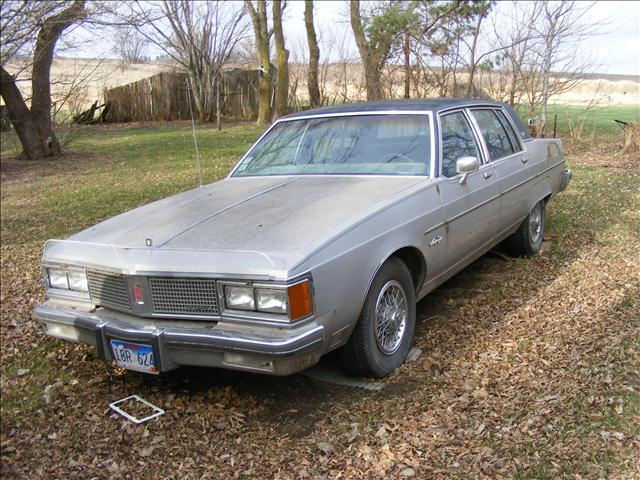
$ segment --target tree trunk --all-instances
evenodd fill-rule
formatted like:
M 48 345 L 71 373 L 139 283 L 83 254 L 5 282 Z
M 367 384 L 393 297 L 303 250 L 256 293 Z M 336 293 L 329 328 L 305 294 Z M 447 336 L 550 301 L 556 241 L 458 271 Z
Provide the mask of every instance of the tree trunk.
M 272 73 L 270 65 L 269 33 L 267 23 L 266 1 L 262 0 L 258 0 L 258 7 L 257 12 L 250 0 L 245 0 L 245 6 L 251 18 L 253 24 L 257 51 L 260 64 L 260 72 L 259 93 L 257 125 L 266 125 L 270 123 L 272 115 Z
M 310 106 L 313 108 L 319 107 L 321 103 L 321 98 L 319 86 L 319 58 L 320 54 L 315 30 L 313 20 L 313 0 L 305 0 L 305 11 L 304 16 L 309 49 L 308 92 L 309 90 Z
M 24 156 L 30 159 L 39 158 L 45 156 L 45 151 L 42 147 L 42 143 L 38 138 L 36 134 L 36 130 L 33 124 L 33 118 L 31 113 L 27 107 L 13 77 L 2 67 L 0 67 L 0 90 L 2 93 L 2 97 L 8 109 L 10 119 L 22 146 Z
M 549 13 L 547 9 L 547 20 L 549 23 L 549 29 L 546 35 L 545 42 L 545 54 L 543 68 L 543 83 L 541 95 L 541 116 L 540 135 L 544 136 L 546 127 L 548 120 L 548 111 L 549 85 L 549 81 L 554 45 L 556 34 L 556 28 L 558 17 L 556 11 Z
M 383 97 L 382 90 L 381 73 L 376 64 L 370 61 L 364 65 L 365 73 L 365 83 L 366 87 L 367 101 L 381 100 Z
M 50 71 L 56 44 L 65 29 L 77 21 L 85 17 L 84 0 L 75 0 L 69 7 L 43 20 L 42 25 L 38 33 L 33 58 L 32 73 L 32 97 L 30 110 L 27 106 L 15 83 L 15 79 L 2 68 L 1 75 L 1 94 L 6 104 L 13 123 L 23 148 L 23 155 L 31 159 L 52 156 L 60 153 L 60 144 L 54 132 L 51 117 L 51 100 Z
M 381 75 L 379 63 L 373 54 L 365 36 L 360 13 L 360 0 L 352 0 L 350 5 L 351 17 L 351 25 L 364 68 L 365 78 L 365 84 L 368 102 L 369 101 L 382 99 L 381 80 Z
M 408 31 L 405 35 L 403 48 L 404 58 L 404 98 L 409 100 L 410 96 L 411 67 L 410 60 L 410 37 Z
M 474 30 L 472 44 L 470 51 L 470 58 L 468 76 L 467 97 L 471 99 L 473 92 L 473 87 L 474 79 L 476 71 L 476 54 L 477 42 L 480 31 L 483 15 L 481 14 L 478 19 Z
M 276 84 L 274 120 L 287 113 L 288 103 L 289 79 L 288 66 L 289 52 L 286 48 L 282 26 L 282 11 L 283 9 L 281 0 L 273 0 L 272 8 L 273 16 L 273 26 L 275 39 L 277 74 Z

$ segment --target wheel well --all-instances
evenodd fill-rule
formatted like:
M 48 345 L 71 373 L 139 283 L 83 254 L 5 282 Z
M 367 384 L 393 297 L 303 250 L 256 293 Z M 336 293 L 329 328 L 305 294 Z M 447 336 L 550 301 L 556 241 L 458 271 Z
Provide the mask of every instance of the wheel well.
M 394 252 L 391 256 L 399 258 L 406 266 L 410 272 L 415 290 L 418 292 L 424 281 L 426 273 L 426 262 L 421 252 L 416 247 L 404 247 Z

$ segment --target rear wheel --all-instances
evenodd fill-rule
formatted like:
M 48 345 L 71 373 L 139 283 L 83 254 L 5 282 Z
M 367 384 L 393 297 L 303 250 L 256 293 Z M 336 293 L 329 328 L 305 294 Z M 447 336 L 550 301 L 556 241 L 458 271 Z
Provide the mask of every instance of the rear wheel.
M 415 294 L 412 280 L 408 269 L 400 259 L 391 257 L 380 269 L 376 275 L 367 295 L 363 309 L 355 328 L 348 342 L 343 348 L 341 354 L 344 365 L 355 375 L 381 378 L 391 373 L 403 363 L 410 349 L 415 330 Z
M 539 252 L 543 242 L 546 217 L 545 208 L 545 201 L 542 200 L 535 204 L 519 228 L 512 236 L 508 238 L 506 244 L 509 251 L 512 255 L 519 256 L 532 256 Z

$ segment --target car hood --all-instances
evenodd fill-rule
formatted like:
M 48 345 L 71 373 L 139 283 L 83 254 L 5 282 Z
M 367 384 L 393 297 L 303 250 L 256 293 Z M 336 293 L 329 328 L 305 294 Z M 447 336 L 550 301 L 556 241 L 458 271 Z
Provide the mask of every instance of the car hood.
M 239 264 L 270 265 L 270 269 L 285 270 L 368 214 L 380 208 L 398 194 L 418 183 L 426 181 L 423 177 L 308 176 L 304 177 L 260 177 L 230 178 L 154 202 L 112 218 L 72 236 L 68 241 L 51 244 L 48 249 L 50 257 L 60 256 L 64 244 L 67 257 L 74 252 L 96 262 L 96 256 L 119 257 L 122 270 L 132 270 L 131 261 L 137 265 L 136 269 L 193 269 L 191 262 L 174 265 L 167 259 L 181 256 L 175 252 L 201 252 L 197 258 L 203 259 L 206 253 L 218 257 L 206 261 L 215 263 L 216 271 L 239 269 Z M 133 256 L 139 259 L 143 254 L 149 260 L 143 265 L 129 257 Z M 95 250 L 108 249 L 112 254 L 101 253 Z M 205 265 L 208 272 L 214 265 Z

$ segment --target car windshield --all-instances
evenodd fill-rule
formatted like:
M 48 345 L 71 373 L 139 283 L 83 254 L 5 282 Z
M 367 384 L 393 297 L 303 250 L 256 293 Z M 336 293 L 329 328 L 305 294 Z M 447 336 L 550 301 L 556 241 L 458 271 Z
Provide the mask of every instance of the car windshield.
M 276 175 L 429 175 L 431 150 L 430 117 L 426 115 L 384 114 L 290 120 L 276 124 L 255 146 L 234 171 L 233 177 Z

